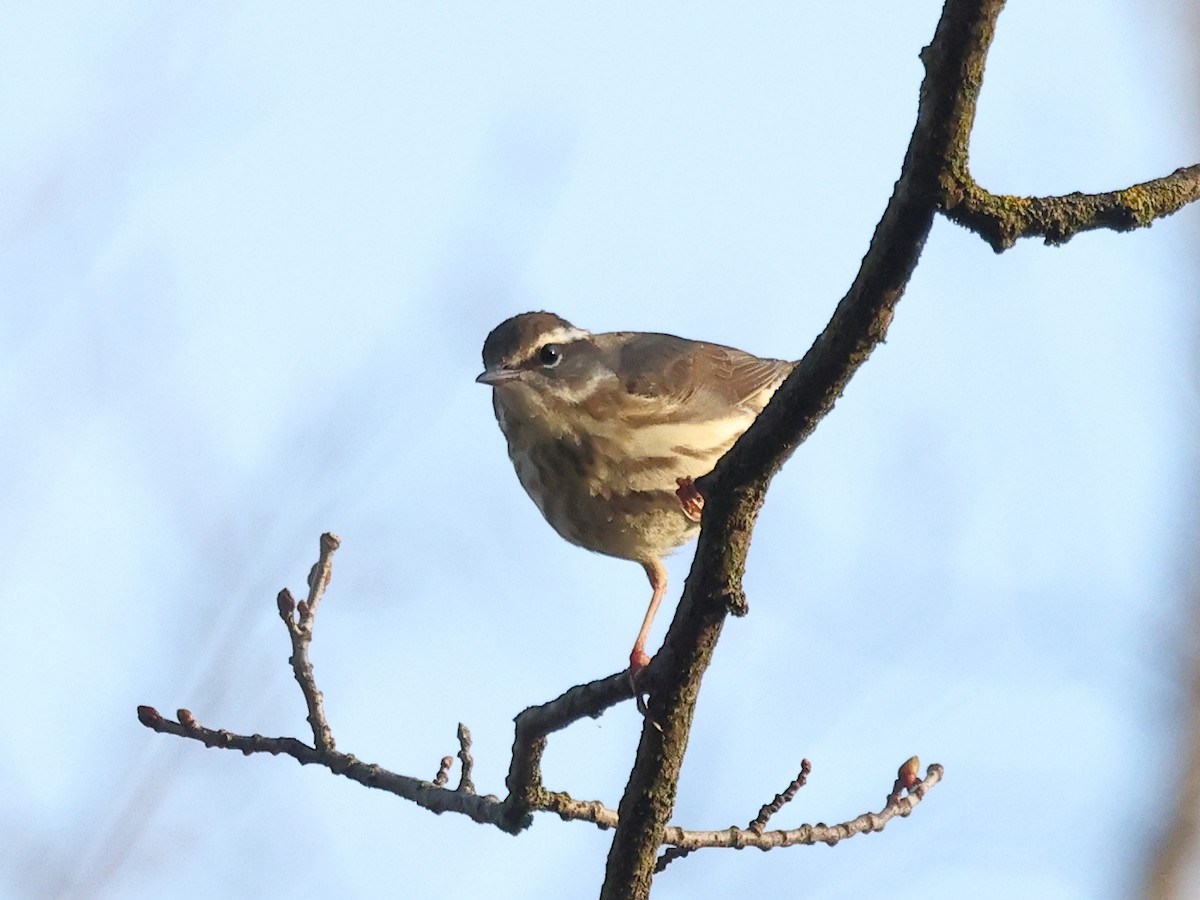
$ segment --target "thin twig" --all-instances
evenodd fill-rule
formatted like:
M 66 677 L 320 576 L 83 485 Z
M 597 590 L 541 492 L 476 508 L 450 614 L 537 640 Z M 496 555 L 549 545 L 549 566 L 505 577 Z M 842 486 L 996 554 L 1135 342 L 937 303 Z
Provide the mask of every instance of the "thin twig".
M 444 756 L 440 762 L 439 768 L 433 780 L 433 784 L 439 787 L 443 787 L 448 783 L 449 773 L 453 763 L 454 757 L 450 756 Z
M 340 545 L 340 539 L 330 533 L 323 533 L 320 539 L 320 554 L 308 577 L 309 592 L 306 599 L 296 604 L 287 588 L 278 593 L 277 602 L 280 615 L 287 628 L 292 647 L 292 653 L 289 659 L 296 680 L 300 687 L 306 703 L 315 746 L 321 750 L 335 750 L 335 744 L 323 705 L 323 695 L 317 688 L 308 649 L 312 639 L 315 613 L 332 576 L 332 556 Z
M 473 759 L 470 753 L 471 743 L 471 736 L 469 730 L 463 723 L 459 723 L 457 729 L 457 737 L 460 745 L 460 749 L 457 755 L 461 763 L 461 771 L 459 784 L 456 790 L 470 794 L 475 794 L 475 787 L 472 780 Z
M 795 797 L 799 790 L 805 786 L 808 776 L 811 772 L 811 764 L 809 760 L 803 758 L 800 771 L 796 778 L 787 786 L 783 792 L 776 795 L 772 801 L 762 806 L 757 817 L 748 826 L 749 830 L 761 833 L 765 828 L 771 817 Z
M 138 706 L 138 718 L 143 725 L 157 732 L 196 740 L 208 747 L 241 751 L 245 755 L 260 753 L 288 756 L 303 764 L 315 764 L 368 787 L 380 789 L 408 800 L 435 813 L 454 812 L 465 815 L 477 822 L 505 828 L 502 802 L 492 794 L 483 796 L 448 789 L 427 781 L 389 771 L 377 765 L 364 763 L 353 756 L 330 749 L 321 750 L 290 737 L 271 738 L 260 735 L 240 735 L 221 729 L 212 729 L 199 725 L 193 716 L 185 710 L 180 711 L 181 721 L 176 722 L 164 717 L 151 707 Z
M 892 818 L 909 816 L 924 797 L 941 779 L 944 773 L 941 765 L 933 764 L 928 767 L 925 778 L 917 783 L 902 796 L 890 795 L 880 812 L 869 812 L 837 825 L 803 825 L 793 829 L 757 832 L 735 827 L 719 831 L 689 831 L 669 825 L 664 832 L 664 843 L 691 850 L 706 848 L 730 848 L 739 849 L 753 847 L 764 851 L 780 847 L 823 843 L 832 846 L 841 841 L 857 835 L 881 831 Z
M 772 816 L 795 797 L 807 782 L 807 778 L 811 771 L 811 762 L 803 758 L 800 771 L 796 778 L 792 780 L 783 792 L 776 794 L 772 800 L 761 807 L 756 818 L 749 823 L 746 830 L 761 835 Z M 661 872 L 673 861 L 689 854 L 694 850 L 678 847 L 669 847 L 659 858 L 656 864 L 655 873 Z

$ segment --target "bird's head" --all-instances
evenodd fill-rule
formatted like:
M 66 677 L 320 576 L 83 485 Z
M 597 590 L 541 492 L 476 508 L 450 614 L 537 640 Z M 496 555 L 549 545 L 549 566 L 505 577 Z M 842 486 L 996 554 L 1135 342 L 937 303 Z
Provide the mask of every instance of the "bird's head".
M 509 318 L 492 330 L 483 346 L 484 371 L 476 378 L 477 382 L 491 386 L 500 394 L 536 394 L 544 401 L 555 399 L 565 403 L 576 403 L 589 394 L 603 381 L 613 379 L 612 370 L 605 363 L 601 349 L 592 341 L 593 335 L 550 312 L 528 312 Z

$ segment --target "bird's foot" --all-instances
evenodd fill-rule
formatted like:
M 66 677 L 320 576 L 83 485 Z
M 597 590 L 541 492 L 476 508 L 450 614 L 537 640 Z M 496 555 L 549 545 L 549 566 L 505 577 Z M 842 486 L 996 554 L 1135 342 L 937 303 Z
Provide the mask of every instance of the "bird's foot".
M 689 519 L 696 522 L 700 521 L 704 503 L 704 498 L 691 477 L 676 478 L 677 488 L 676 493 L 684 513 Z
M 639 648 L 635 647 L 630 656 L 630 665 L 628 671 L 628 679 L 632 693 L 635 698 L 638 711 L 657 729 L 661 732 L 662 728 L 650 715 L 645 698 L 645 693 L 639 685 L 641 673 L 650 662 L 650 658 Z

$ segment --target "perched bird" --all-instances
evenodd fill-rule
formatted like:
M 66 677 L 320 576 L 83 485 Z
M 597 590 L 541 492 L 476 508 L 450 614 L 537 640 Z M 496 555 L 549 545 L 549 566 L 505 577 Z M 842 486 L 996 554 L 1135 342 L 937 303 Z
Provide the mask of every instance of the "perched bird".
M 592 334 L 549 312 L 528 312 L 505 320 L 487 336 L 482 352 L 484 371 L 475 380 L 493 388 L 493 406 L 520 483 L 552 527 L 567 541 L 596 552 L 641 563 L 649 579 L 653 594 L 630 656 L 630 682 L 649 661 L 644 648 L 652 622 L 668 584 L 661 558 L 698 534 L 702 498 L 691 481 L 708 473 L 761 411 L 796 363 L 757 357 L 729 347 L 657 333 L 623 332 Z

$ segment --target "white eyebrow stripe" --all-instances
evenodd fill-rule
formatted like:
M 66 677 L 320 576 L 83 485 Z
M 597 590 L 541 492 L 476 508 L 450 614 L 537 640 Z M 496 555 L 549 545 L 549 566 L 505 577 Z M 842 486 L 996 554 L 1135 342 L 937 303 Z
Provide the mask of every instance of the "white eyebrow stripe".
M 539 336 L 538 347 L 551 343 L 569 343 L 576 340 L 585 339 L 591 336 L 589 332 L 572 326 L 573 327 L 559 327 L 551 330 Z

